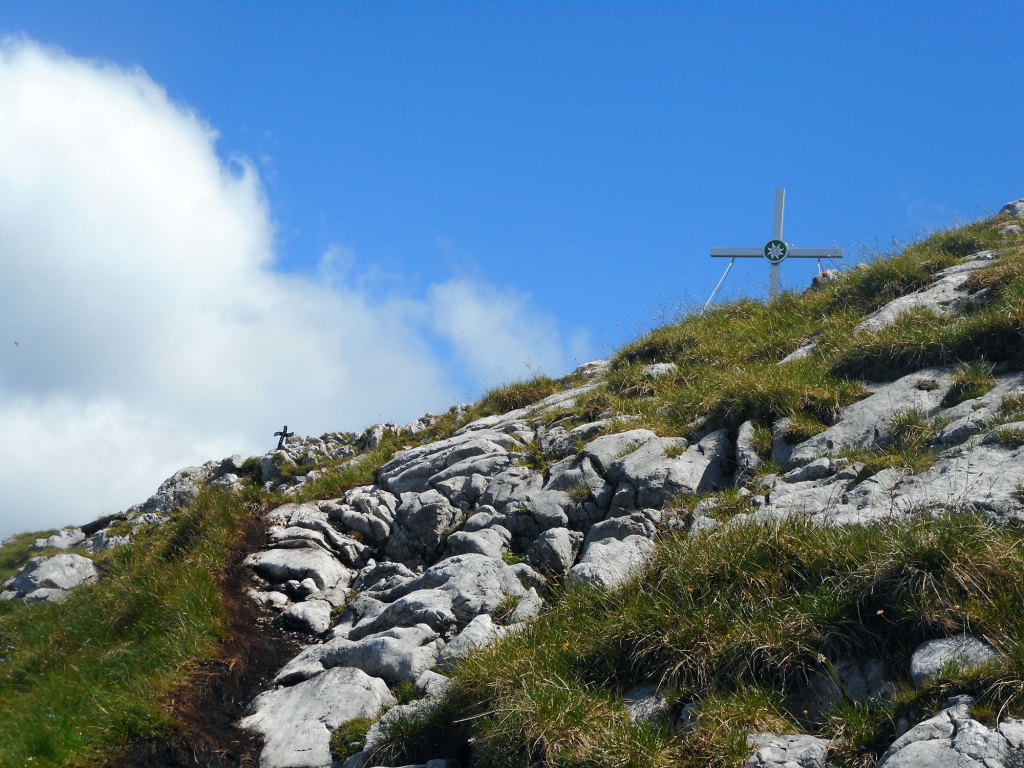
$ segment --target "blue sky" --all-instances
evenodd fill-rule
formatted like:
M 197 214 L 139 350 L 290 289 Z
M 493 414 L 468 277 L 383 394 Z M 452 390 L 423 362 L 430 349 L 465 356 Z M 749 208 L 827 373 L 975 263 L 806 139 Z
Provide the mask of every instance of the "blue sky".
M 703 302 L 725 267 L 706 253 L 711 246 L 760 246 L 770 235 L 775 187 L 787 187 L 786 238 L 792 246 L 844 246 L 850 256 L 993 212 L 1024 193 L 1019 46 L 1024 34 L 1020 9 L 1008 3 L 8 3 L 0 10 L 0 37 L 43 48 L 56 71 L 77 64 L 108 83 L 118 72 L 163 92 L 176 113 L 159 105 L 137 139 L 148 157 L 162 155 L 160 124 L 189 136 L 197 156 L 210 152 L 229 170 L 216 184 L 237 203 L 232 178 L 248 197 L 237 232 L 268 231 L 269 244 L 254 246 L 252 288 L 239 289 L 238 302 L 275 307 L 270 317 L 295 323 L 263 352 L 281 367 L 244 412 L 212 407 L 247 386 L 245 363 L 236 362 L 235 379 L 211 374 L 206 389 L 184 385 L 144 403 L 136 394 L 168 374 L 158 364 L 125 366 L 107 349 L 75 344 L 104 365 L 67 366 L 67 353 L 52 338 L 52 314 L 7 314 L 0 388 L 10 406 L 0 424 L 60 439 L 69 413 L 95 413 L 81 445 L 95 445 L 98 433 L 138 425 L 136 442 L 99 455 L 123 463 L 158 435 L 173 448 L 131 471 L 138 482 L 64 517 L 97 514 L 155 485 L 168 469 L 213 457 L 203 451 L 263 451 L 259 435 L 286 418 L 304 434 L 407 419 L 540 369 L 562 375 L 578 362 L 607 354 L 680 306 Z M 32 245 L 49 252 L 61 246 L 35 243 L 41 225 L 0 227 L 0 261 L 28 258 Z M 104 295 L 105 312 L 150 290 L 172 318 L 178 294 L 161 296 L 153 272 Z M 738 263 L 725 287 L 728 294 L 763 294 L 767 283 L 766 265 Z M 223 331 L 214 320 L 187 319 L 192 344 L 176 350 L 177 368 L 202 370 L 188 350 Z M 199 194 L 171 174 L 166 178 L 138 163 L 145 177 L 127 182 L 133 201 L 147 179 L 169 197 Z M 7 509 L 29 507 L 29 486 L 0 474 L 0 533 Z M 28 220 L 79 221 L 80 201 L 33 208 Z M 120 205 L 118 219 L 138 215 L 139 229 L 159 230 L 162 206 Z M 125 336 L 123 358 L 168 339 L 161 328 Z M 811 279 L 813 263 L 783 264 L 783 287 L 800 289 Z M 357 327 L 365 342 L 319 337 L 328 322 Z M 96 320 L 97 337 L 116 338 L 128 315 Z M 87 470 L 68 474 L 47 509 L 67 499 Z M 199 283 L 218 251 L 180 265 Z M 149 264 L 145 240 L 131 240 L 133 258 Z M 99 212 L 76 242 L 104 231 Z M 102 236 L 97 236 L 94 270 L 104 273 Z M 100 156 L 95 148 L 69 149 L 70 157 Z M 32 292 L 31 275 L 7 291 Z M 216 353 L 195 351 L 205 365 L 216 365 Z M 316 377 L 322 386 L 306 391 L 298 384 Z M 225 286 L 251 285 L 228 274 Z

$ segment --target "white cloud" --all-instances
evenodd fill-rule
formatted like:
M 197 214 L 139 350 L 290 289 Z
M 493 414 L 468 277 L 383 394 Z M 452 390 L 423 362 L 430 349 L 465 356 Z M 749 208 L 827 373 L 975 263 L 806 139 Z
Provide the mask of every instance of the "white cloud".
M 495 382 L 521 379 L 535 372 L 557 373 L 566 368 L 567 362 L 554 316 L 530 311 L 530 299 L 510 291 L 502 291 L 462 279 L 454 279 L 432 287 L 429 292 L 433 328 L 452 344 L 457 358 L 482 379 Z
M 226 163 L 216 154 L 216 132 L 188 108 L 174 103 L 144 72 L 74 58 L 26 40 L 0 41 L 0 367 L 0 534 L 82 521 L 145 499 L 175 468 L 236 452 L 260 453 L 283 422 L 302 433 L 356 428 L 378 420 L 403 420 L 452 403 L 457 388 L 525 374 L 525 360 L 556 373 L 568 364 L 554 319 L 537 313 L 526 298 L 476 282 L 450 281 L 429 288 L 425 297 L 380 292 L 374 271 L 359 272 L 354 254 L 338 247 L 327 253 L 316 276 L 297 276 L 274 272 L 273 221 L 255 169 L 246 159 Z M 461 369 L 436 350 L 436 335 L 450 339 Z

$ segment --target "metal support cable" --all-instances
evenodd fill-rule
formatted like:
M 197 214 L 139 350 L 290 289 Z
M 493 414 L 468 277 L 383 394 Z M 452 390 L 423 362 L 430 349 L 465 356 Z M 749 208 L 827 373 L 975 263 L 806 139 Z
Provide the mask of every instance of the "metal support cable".
M 730 260 L 730 261 L 724 273 L 712 292 L 709 298 L 705 303 L 700 313 L 702 315 L 715 296 L 735 262 L 735 257 Z

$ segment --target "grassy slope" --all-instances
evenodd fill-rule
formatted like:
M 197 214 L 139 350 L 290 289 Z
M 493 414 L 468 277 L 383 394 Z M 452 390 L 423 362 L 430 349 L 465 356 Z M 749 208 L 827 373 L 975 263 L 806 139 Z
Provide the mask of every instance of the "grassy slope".
M 455 673 L 451 690 L 423 720 L 399 720 L 390 727 L 389 752 L 399 762 L 450 754 L 469 759 L 474 766 L 695 766 L 743 764 L 748 731 L 813 732 L 832 739 L 836 765 L 870 765 L 892 740 L 899 717 L 925 717 L 953 692 L 978 695 L 977 717 L 1024 713 L 1024 624 L 1019 617 L 1024 561 L 1019 530 L 995 530 L 978 518 L 923 519 L 876 529 L 824 530 L 793 522 L 774 529 L 729 527 L 708 535 L 663 538 L 653 562 L 633 581 L 611 594 L 579 587 L 550 594 L 553 609 L 529 629 L 469 658 Z M 663 434 L 689 434 L 699 429 L 755 421 L 760 449 L 768 451 L 772 422 L 787 416 L 794 440 L 811 435 L 831 424 L 841 408 L 866 394 L 859 378 L 890 380 L 929 364 L 961 364 L 951 402 L 983 393 L 991 384 L 990 363 L 1021 367 L 1024 344 L 1024 279 L 1021 241 L 1002 242 L 997 218 L 938 235 L 856 270 L 816 293 L 784 296 L 769 306 L 742 300 L 652 331 L 615 355 L 606 385 L 560 416 L 570 425 L 608 414 L 633 417 L 612 427 L 648 426 Z M 891 299 L 926 286 L 936 272 L 977 250 L 1001 246 L 1003 258 L 971 276 L 972 289 L 990 288 L 986 301 L 954 320 L 916 311 L 880 332 L 852 333 L 862 318 Z M 847 704 L 832 712 L 804 712 L 793 692 L 845 656 L 877 653 L 900 680 L 891 702 L 868 707 Z M 953 672 L 920 691 L 904 680 L 910 653 L 921 641 L 961 631 L 983 634 L 1004 654 L 1005 664 L 967 674 Z M 620 705 L 623 691 L 646 680 L 660 683 L 678 713 L 684 703 L 695 703 L 700 713 L 688 733 L 631 722 Z M 883 452 L 856 454 L 873 471 L 892 465 L 919 472 L 935 458 L 926 441 L 940 426 L 911 413 L 898 415 L 895 444 Z M 813 357 L 779 367 L 777 361 L 812 337 L 819 342 Z M 642 373 L 645 364 L 668 361 L 679 367 L 673 376 L 652 381 Z M 722 493 L 731 512 L 742 510 L 742 496 Z M 1020 403 L 1008 403 L 1007 418 L 1021 410 Z
M 866 532 L 821 532 L 795 526 L 778 532 L 723 532 L 704 539 L 667 539 L 637 588 L 606 594 L 581 589 L 551 594 L 554 610 L 528 632 L 470 660 L 455 676 L 456 686 L 428 724 L 397 723 L 393 747 L 410 757 L 460 743 L 456 736 L 473 736 L 475 764 L 638 765 L 727 763 L 742 756 L 746 728 L 812 728 L 836 737 L 853 763 L 882 744 L 900 712 L 933 706 L 940 688 L 965 686 L 1014 709 L 1019 693 L 1018 621 L 1005 606 L 1020 604 L 1017 535 L 968 520 L 923 523 L 883 536 Z M 567 426 L 610 415 L 632 418 L 613 422 L 610 430 L 643 424 L 665 434 L 686 435 L 705 423 L 732 426 L 753 418 L 764 448 L 770 423 L 786 415 L 794 439 L 817 432 L 864 392 L 859 377 L 892 378 L 925 363 L 1007 361 L 1017 365 L 1024 320 L 1024 291 L 1019 242 L 1004 248 L 1004 258 L 971 278 L 976 288 L 990 288 L 990 300 L 954 323 L 919 312 L 878 333 L 850 333 L 865 313 L 928 283 L 935 271 L 974 251 L 999 244 L 997 219 L 935 236 L 853 272 L 814 295 L 785 295 L 770 306 L 742 300 L 655 330 L 617 353 L 605 384 L 557 417 Z M 131 546 L 95 558 L 105 578 L 54 606 L 0 605 L 0 765 L 89 765 L 133 738 L 165 734 L 177 727 L 166 704 L 197 663 L 213 655 L 225 622 L 216 580 L 248 504 L 284 501 L 250 488 L 241 500 L 207 492 L 165 526 L 144 533 Z M 945 682 L 922 693 L 903 692 L 883 711 L 850 711 L 809 725 L 785 710 L 783 690 L 844 644 L 865 643 L 892 660 L 904 659 L 910 643 L 941 628 L 982 631 L 1011 656 L 1008 669 Z M 576 382 L 538 377 L 496 388 L 466 413 L 446 413 L 424 437 L 389 436 L 378 449 L 351 461 L 321 466 L 326 475 L 302 487 L 298 500 L 333 497 L 352 485 L 371 482 L 376 469 L 403 446 L 449 435 L 468 420 L 521 407 Z M 629 682 L 650 677 L 663 681 L 679 702 L 698 697 L 704 713 L 687 739 L 627 721 L 618 698 Z M 862 458 L 920 468 L 931 460 L 923 445 L 930 425 L 907 420 L 903 453 Z M 0 548 L 0 570 L 5 578 L 28 558 L 31 535 Z M 779 367 L 776 362 L 813 335 L 820 343 L 815 356 Z M 644 364 L 667 361 L 679 365 L 676 375 L 653 381 L 642 375 Z M 902 628 L 885 641 L 876 615 Z M 879 586 L 903 585 L 874 608 Z M 927 542 L 956 543 L 948 557 Z M 937 608 L 928 603 L 936 593 L 945 596 Z
M 216 581 L 246 511 L 240 500 L 208 491 L 165 525 L 143 532 L 132 545 L 94 557 L 102 580 L 71 592 L 64 604 L 48 605 L 0 604 L 0 766 L 75 765 L 99 759 L 129 740 L 173 729 L 166 706 L 170 692 L 184 681 L 194 664 L 211 656 L 219 639 L 224 618 Z

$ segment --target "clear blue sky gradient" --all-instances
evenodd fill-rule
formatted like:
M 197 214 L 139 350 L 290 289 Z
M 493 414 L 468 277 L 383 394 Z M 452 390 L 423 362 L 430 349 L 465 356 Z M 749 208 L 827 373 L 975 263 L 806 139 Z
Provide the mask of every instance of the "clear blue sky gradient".
M 219 131 L 221 156 L 245 155 L 257 162 L 279 230 L 279 270 L 308 271 L 332 243 L 351 248 L 361 270 L 374 270 L 408 290 L 459 271 L 528 293 L 567 329 L 584 325 L 592 332 L 595 357 L 605 354 L 681 302 L 704 301 L 725 265 L 706 256 L 710 246 L 760 246 L 770 237 L 775 187 L 787 187 L 786 238 L 793 246 L 857 246 L 913 237 L 993 212 L 1008 200 L 1024 196 L 1024 101 L 1021 97 L 1022 10 L 1011 3 L 426 3 L 6 2 L 0 12 L 0 34 L 25 34 L 79 56 L 138 66 Z M 764 294 L 768 265 L 747 260 L 730 275 L 727 291 Z M 783 286 L 806 286 L 814 263 L 784 263 Z

